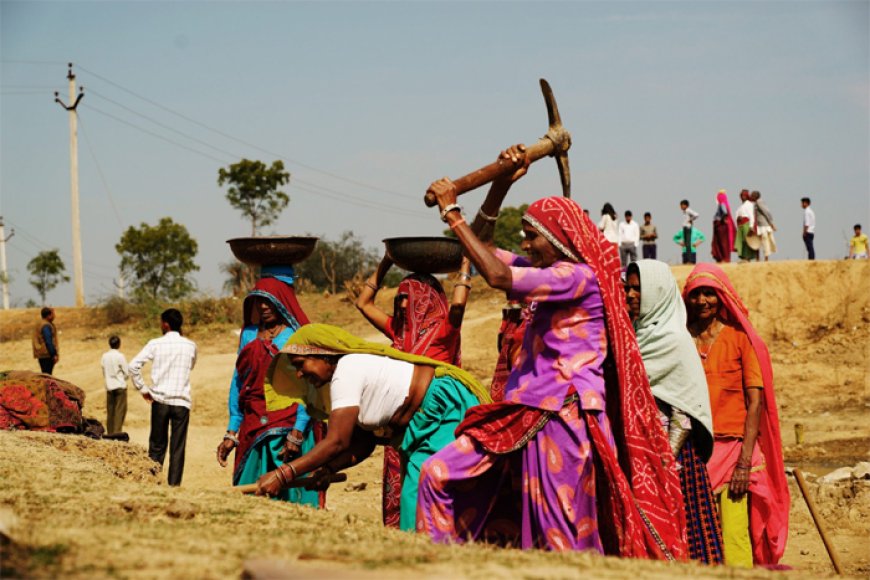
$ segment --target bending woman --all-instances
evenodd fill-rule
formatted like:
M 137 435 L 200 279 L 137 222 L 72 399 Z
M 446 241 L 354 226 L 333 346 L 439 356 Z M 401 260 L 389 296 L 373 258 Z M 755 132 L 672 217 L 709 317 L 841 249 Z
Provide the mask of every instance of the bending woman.
M 652 259 L 630 263 L 627 269 L 626 292 L 629 313 L 633 320 L 640 352 L 659 411 L 663 429 L 667 433 L 671 449 L 681 466 L 680 479 L 687 519 L 687 533 L 690 558 L 709 564 L 722 564 L 722 547 L 721 530 L 706 465 L 713 448 L 713 426 L 706 377 L 691 336 L 686 328 L 686 312 L 679 288 L 667 264 Z
M 492 223 L 511 184 L 525 174 L 528 164 L 523 145 L 502 152 L 500 159 L 515 168 L 514 173 L 495 180 L 472 228 L 467 225 L 456 204 L 456 188 L 447 177 L 430 185 L 446 222 L 457 235 L 473 263 L 491 286 L 505 291 L 508 298 L 529 302 L 532 315 L 525 333 L 519 363 L 508 377 L 504 402 L 472 408 L 457 432 L 458 439 L 425 463 L 421 477 L 418 528 L 440 543 L 482 538 L 504 544 L 556 550 L 591 549 L 634 557 L 677 558 L 685 557 L 684 517 L 676 466 L 658 422 L 658 416 L 624 306 L 617 252 L 575 202 L 564 198 L 546 198 L 531 204 L 523 218 L 525 259 L 492 247 Z M 617 447 L 626 473 L 616 459 Z
M 309 321 L 297 302 L 292 285 L 292 268 L 264 267 L 261 278 L 244 300 L 244 318 L 235 370 L 230 387 L 228 405 L 230 418 L 227 431 L 217 449 L 217 461 L 222 466 L 226 466 L 229 453 L 235 448 L 235 462 L 233 474 L 233 485 L 242 485 L 256 482 L 260 476 L 272 470 L 291 457 L 305 452 L 314 445 L 315 436 L 320 437 L 323 426 L 317 422 L 312 424 L 301 399 L 278 394 L 265 376 L 273 359 L 296 330 Z M 323 507 L 326 494 L 300 489 L 286 490 L 277 496 L 282 500 Z
M 392 341 L 392 347 L 407 353 L 422 355 L 440 361 L 460 366 L 460 330 L 470 289 L 470 261 L 463 257 L 459 275 L 460 280 L 454 285 L 451 302 L 448 306 L 445 292 L 439 281 L 427 273 L 412 273 L 405 277 L 399 285 L 394 302 L 393 316 L 388 315 L 375 304 L 375 297 L 387 272 L 392 265 L 392 260 L 385 255 L 375 272 L 367 280 L 356 301 L 356 306 L 368 321 Z M 382 513 L 384 526 L 399 527 L 401 490 L 401 461 L 398 451 L 387 445 L 384 449 L 384 464 L 382 482 Z
M 724 558 L 727 565 L 747 567 L 778 564 L 786 546 L 790 500 L 784 469 L 778 416 L 774 393 L 772 366 L 767 348 L 748 320 L 748 312 L 724 272 L 715 265 L 701 264 L 694 268 L 687 280 L 683 295 L 688 311 L 688 328 L 695 340 L 707 378 L 711 404 L 715 439 L 713 453 L 708 465 L 712 488 L 718 496 L 724 544 Z
M 328 418 L 329 429 L 324 439 L 305 454 L 261 477 L 258 482 L 258 495 L 276 496 L 290 482 L 311 472 L 321 479 L 336 471 L 355 465 L 370 455 L 377 443 L 394 445 L 401 455 L 403 468 L 400 517 L 401 530 L 415 529 L 417 491 L 420 469 L 424 461 L 455 439 L 454 432 L 467 410 L 482 401 L 489 402 L 487 392 L 471 375 L 455 366 L 362 340 L 336 327 L 322 324 L 311 324 L 303 327 L 291 337 L 275 364 L 272 379 L 278 387 L 293 383 L 294 379 L 305 379 L 316 391 L 305 396 L 312 414 Z

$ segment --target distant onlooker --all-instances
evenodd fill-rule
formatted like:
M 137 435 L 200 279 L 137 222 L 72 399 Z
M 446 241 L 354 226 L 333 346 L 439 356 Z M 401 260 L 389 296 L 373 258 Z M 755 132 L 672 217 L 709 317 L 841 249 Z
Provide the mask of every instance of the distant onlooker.
M 699 216 L 698 212 L 691 209 L 688 199 L 683 199 L 680 203 L 680 207 L 682 211 L 683 217 L 682 225 L 683 231 L 682 239 L 687 240 L 693 240 L 693 236 L 692 231 L 695 221 Z
M 753 191 L 750 198 L 754 202 L 756 211 L 756 230 L 761 239 L 761 249 L 764 254 L 764 260 L 768 261 L 771 254 L 776 253 L 777 250 L 776 243 L 773 233 L 777 229 L 774 223 L 772 214 L 767 206 L 761 199 L 761 193 L 758 191 Z
M 695 228 L 688 228 L 691 233 L 690 243 L 686 245 L 685 240 L 686 228 L 682 228 L 673 238 L 674 242 L 683 248 L 682 255 L 682 264 L 695 264 L 697 260 L 696 248 L 705 241 L 705 236 L 701 231 Z
M 631 211 L 624 212 L 625 220 L 619 224 L 618 232 L 619 238 L 619 247 L 621 263 L 623 267 L 627 267 L 629 263 L 637 261 L 637 249 L 640 239 L 640 229 L 636 221 L 632 219 L 633 215 Z
M 106 434 L 111 435 L 122 431 L 127 411 L 127 387 L 128 367 L 126 359 L 119 349 L 121 344 L 120 338 L 113 334 L 108 341 L 110 349 L 101 356 L 101 365 L 105 383 L 107 397 L 106 402 L 107 411 Z
M 815 260 L 814 241 L 814 237 L 816 221 L 814 211 L 810 208 L 811 202 L 810 197 L 802 197 L 801 203 L 804 210 L 803 225 L 803 238 L 807 251 L 809 260 Z
M 196 361 L 196 344 L 181 335 L 183 316 L 177 309 L 169 309 L 160 314 L 162 337 L 149 341 L 129 364 L 129 371 L 133 384 L 142 394 L 147 403 L 151 403 L 151 428 L 149 438 L 149 457 L 162 466 L 166 455 L 168 443 L 170 457 L 168 479 L 169 486 L 180 486 L 183 475 L 187 434 L 191 402 L 190 373 Z M 152 362 L 151 375 L 152 385 L 147 387 L 141 374 L 142 368 L 148 361 Z
M 712 256 L 717 263 L 730 263 L 731 259 L 731 254 L 734 250 L 736 237 L 736 228 L 732 216 L 726 190 L 722 189 L 717 193 L 717 209 L 714 215 L 713 226 Z
M 752 202 L 749 190 L 743 189 L 740 194 L 740 198 L 742 202 L 736 213 L 737 232 L 735 242 L 735 249 L 741 262 L 758 260 L 758 250 L 759 244 L 754 247 L 750 244 L 750 237 L 757 236 L 756 231 L 756 217 L 755 204 Z
M 640 226 L 640 237 L 642 241 L 642 254 L 644 259 L 656 259 L 657 255 L 657 228 L 651 221 L 651 213 L 647 211 L 644 215 L 644 224 Z
M 33 357 L 37 359 L 42 373 L 47 374 L 52 374 L 55 365 L 59 360 L 58 334 L 54 324 L 55 316 L 54 310 L 48 307 L 43 307 L 41 311 L 41 318 L 35 327 L 32 336 L 32 343 Z
M 615 245 L 618 245 L 619 237 L 616 211 L 610 203 L 605 203 L 601 211 L 602 216 L 598 224 L 598 229 L 603 232 L 605 239 Z
M 868 259 L 868 236 L 862 233 L 862 229 L 860 224 L 855 224 L 854 229 L 855 236 L 850 241 L 850 246 L 849 259 Z

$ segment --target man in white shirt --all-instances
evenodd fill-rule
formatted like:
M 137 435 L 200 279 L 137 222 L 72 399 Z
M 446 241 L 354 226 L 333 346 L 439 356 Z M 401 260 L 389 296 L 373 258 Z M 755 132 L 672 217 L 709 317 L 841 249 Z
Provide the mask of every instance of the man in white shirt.
M 110 349 L 101 356 L 101 365 L 105 383 L 107 396 L 107 409 L 106 434 L 110 435 L 122 432 L 127 410 L 127 387 L 128 367 L 126 359 L 119 350 L 121 343 L 119 336 L 111 335 L 108 341 Z
M 689 202 L 686 198 L 680 201 L 680 207 L 683 215 L 682 224 L 683 236 L 683 240 L 688 240 L 685 247 L 688 249 L 691 245 L 691 241 L 693 238 L 692 231 L 695 220 L 699 217 L 699 213 L 689 207 Z
M 637 261 L 637 249 L 640 239 L 640 229 L 638 223 L 632 220 L 632 211 L 626 211 L 624 215 L 626 220 L 619 224 L 619 248 L 622 267 L 626 267 L 629 263 Z
M 814 242 L 815 222 L 815 216 L 814 211 L 810 208 L 811 202 L 810 197 L 805 197 L 801 199 L 802 208 L 804 208 L 803 227 L 803 238 L 808 254 L 808 260 L 815 260 Z
M 170 456 L 168 483 L 171 487 L 181 485 L 184 466 L 186 440 L 191 402 L 190 372 L 194 367 L 196 359 L 196 344 L 180 335 L 183 322 L 182 314 L 177 309 L 168 309 L 161 314 L 162 337 L 149 341 L 139 354 L 130 362 L 129 371 L 134 385 L 151 405 L 151 429 L 149 439 L 149 457 L 163 466 L 171 424 L 171 438 L 168 443 Z M 152 364 L 151 373 L 152 385 L 147 387 L 141 374 L 142 368 L 150 360 Z

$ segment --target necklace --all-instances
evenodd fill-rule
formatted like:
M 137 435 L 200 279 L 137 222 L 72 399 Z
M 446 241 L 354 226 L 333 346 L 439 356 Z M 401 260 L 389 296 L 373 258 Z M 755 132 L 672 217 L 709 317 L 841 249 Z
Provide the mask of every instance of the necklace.
M 261 336 L 267 339 L 272 340 L 276 337 L 284 330 L 285 326 L 281 324 L 278 324 L 269 328 L 265 328 L 260 331 Z
M 707 330 L 693 337 L 697 349 L 704 365 L 710 353 L 723 326 L 718 320 L 715 320 Z M 706 345 L 706 350 L 702 349 Z

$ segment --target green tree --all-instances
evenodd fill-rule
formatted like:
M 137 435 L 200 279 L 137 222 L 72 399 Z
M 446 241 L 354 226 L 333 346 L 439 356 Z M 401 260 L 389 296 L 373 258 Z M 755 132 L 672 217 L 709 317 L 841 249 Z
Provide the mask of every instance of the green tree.
M 198 250 L 197 242 L 191 237 L 184 225 L 176 224 L 170 217 L 165 217 L 154 227 L 143 222 L 138 229 L 130 226 L 123 234 L 119 242 L 115 247 L 121 258 L 121 270 L 132 287 L 134 296 L 138 299 L 166 300 L 175 301 L 188 295 L 196 288 L 189 276 L 190 272 L 200 270 L 193 260 Z
M 493 236 L 493 240 L 496 246 L 502 249 L 515 253 L 521 252 L 520 246 L 523 240 L 522 233 L 522 217 L 528 208 L 528 204 L 523 204 L 518 207 L 505 207 L 501 209 Z M 452 230 L 446 229 L 443 234 L 448 237 L 456 237 Z
M 29 282 L 36 289 L 40 296 L 42 304 L 45 305 L 46 301 L 46 294 L 57 286 L 62 282 L 69 282 L 70 278 L 65 273 L 65 266 L 59 255 L 59 249 L 41 252 L 27 264 L 27 268 L 31 275 Z
M 229 184 L 226 198 L 233 207 L 241 212 L 251 223 L 251 235 L 255 237 L 261 227 L 272 224 L 291 201 L 287 194 L 278 189 L 283 185 L 289 182 L 290 174 L 284 170 L 283 161 L 277 160 L 269 167 L 262 162 L 243 159 L 241 161 L 219 170 L 218 185 Z
M 322 238 L 309 258 L 294 267 L 297 275 L 305 279 L 320 290 L 328 290 L 333 294 L 337 292 L 339 288 L 344 288 L 344 283 L 352 280 L 356 276 L 367 274 L 375 269 L 380 259 L 379 255 L 373 250 L 365 248 L 360 238 L 350 231 L 346 231 L 341 236 L 339 240 L 331 241 Z
M 227 275 L 223 285 L 224 290 L 228 292 L 233 296 L 238 297 L 245 296 L 252 290 L 258 279 L 259 269 L 248 265 L 236 260 L 230 262 L 220 263 L 220 271 Z

